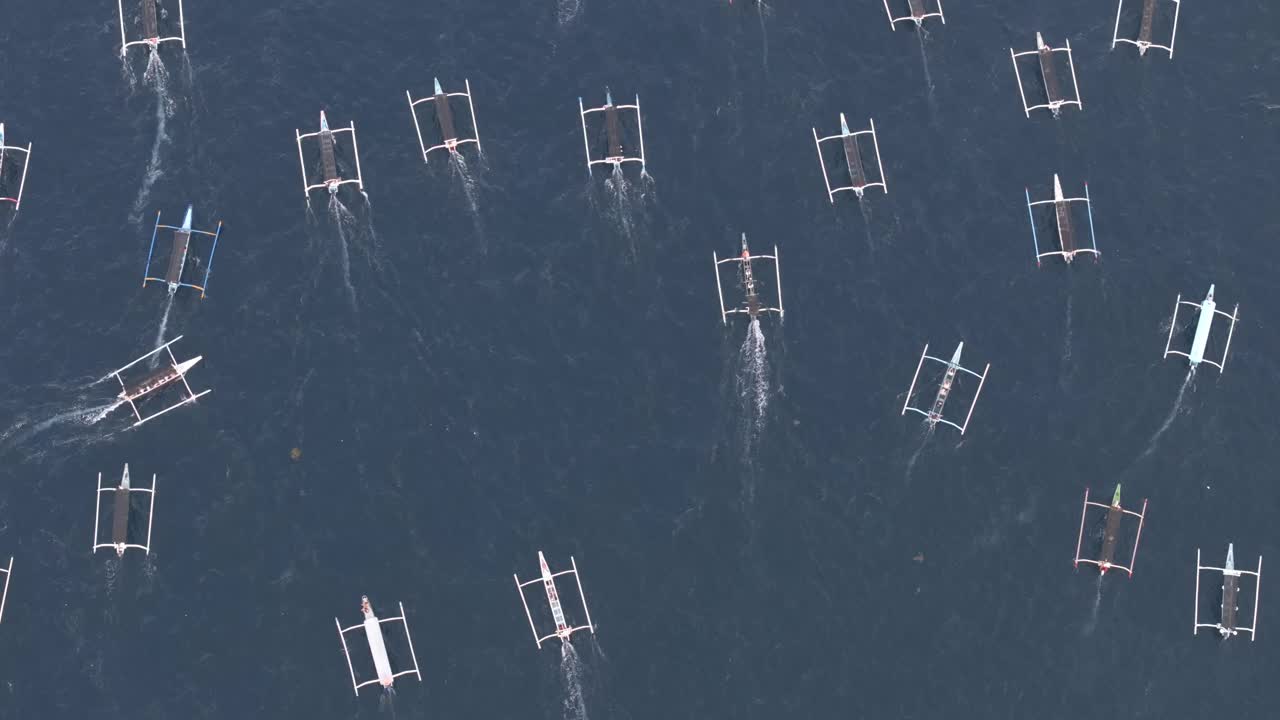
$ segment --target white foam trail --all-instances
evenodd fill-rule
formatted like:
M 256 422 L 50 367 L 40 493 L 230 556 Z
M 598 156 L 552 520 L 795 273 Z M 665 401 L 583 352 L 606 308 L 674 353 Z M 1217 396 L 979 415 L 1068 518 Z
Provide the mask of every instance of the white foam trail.
M 572 644 L 565 640 L 562 644 L 562 652 L 561 671 L 565 687 L 564 710 L 564 716 L 566 720 L 588 720 L 581 680 L 582 672 L 582 666 L 578 656 Z
M 169 293 L 158 329 L 155 344 L 157 349 L 164 344 L 164 335 L 175 295 Z M 157 353 L 152 356 L 149 367 L 154 368 L 158 367 L 160 353 Z
M 1137 460 L 1141 460 L 1153 453 L 1157 446 L 1159 439 L 1172 423 L 1181 410 L 1184 395 L 1194 378 L 1194 368 L 1190 368 L 1179 391 L 1172 409 L 1160 428 L 1153 435 L 1147 447 Z
M 118 556 L 114 558 L 107 558 L 105 566 L 105 581 L 108 597 L 113 596 L 118 583 L 118 575 L 120 568 L 122 559 Z M 97 542 L 97 538 L 95 538 L 95 543 Z
M 919 457 L 925 448 L 937 425 L 928 424 L 921 443 L 909 459 L 904 478 L 907 482 L 911 479 L 912 473 L 915 465 Z
M 566 26 L 574 21 L 580 14 L 582 6 L 582 0 L 558 0 L 557 16 L 559 25 L 562 29 Z
M 477 185 L 465 159 L 460 153 L 450 153 L 450 166 L 454 173 L 459 177 L 470 211 L 474 217 L 478 218 L 479 212 L 478 204 Z
M 167 118 L 173 114 L 174 103 L 168 91 L 168 72 L 156 49 L 152 48 L 142 80 L 154 89 L 157 103 L 156 108 L 157 130 L 151 153 L 140 190 L 134 204 L 131 220 L 135 224 L 141 221 L 141 215 L 155 181 L 163 175 L 161 164 L 163 147 L 169 140 L 166 127 Z
M 769 397 L 768 363 L 765 338 L 762 332 L 758 318 L 753 318 L 750 324 L 739 353 L 739 368 L 737 378 L 737 387 L 742 408 L 748 417 L 755 435 L 763 429 Z
M 1095 598 L 1093 602 L 1090 617 L 1083 630 L 1083 635 L 1091 635 L 1096 628 L 1099 614 L 1102 584 L 1103 577 L 1100 573 L 1097 579 Z
M 351 280 L 350 269 L 350 257 L 347 239 L 346 228 L 355 223 L 355 217 L 342 203 L 335 194 L 331 194 L 329 207 L 340 243 L 341 261 L 344 282 L 354 310 L 356 306 L 356 293 Z
M 767 28 L 765 21 L 765 15 L 772 10 L 763 0 L 759 0 L 757 4 L 758 14 L 762 38 L 762 64 L 767 74 L 768 68 L 768 49 L 769 51 Z
M 925 40 L 927 33 L 921 26 L 917 32 L 920 45 L 924 76 L 929 97 L 932 103 L 934 95 L 935 86 L 932 80 L 928 60 L 925 44 Z
M 108 404 L 96 406 L 81 405 L 53 415 L 28 427 L 28 421 L 24 419 L 17 422 L 0 434 L 0 441 L 8 441 L 12 438 L 10 445 L 15 445 L 31 439 L 54 427 L 71 424 L 87 426 L 95 424 L 103 419 L 113 410 L 123 404 L 123 400 L 115 399 Z
M 632 235 L 632 220 L 628 197 L 630 187 L 619 164 L 614 169 L 610 177 L 605 180 L 605 187 L 610 192 L 611 206 L 611 213 L 620 231 L 629 239 Z

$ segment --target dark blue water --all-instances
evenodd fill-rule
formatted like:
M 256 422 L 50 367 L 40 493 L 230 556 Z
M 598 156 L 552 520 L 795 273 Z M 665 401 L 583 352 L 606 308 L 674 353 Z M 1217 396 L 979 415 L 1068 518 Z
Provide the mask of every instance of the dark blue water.
M 1271 583 L 1264 579 L 1258 641 L 1191 635 L 1195 548 L 1216 564 L 1232 540 L 1241 565 L 1275 555 L 1272 423 L 1277 378 L 1275 160 L 1280 149 L 1280 15 L 1271 4 L 1184 4 L 1174 59 L 1110 46 L 1113 3 L 947 3 L 947 24 L 890 33 L 881 2 L 775 2 L 764 11 L 713 1 L 188 2 L 187 49 L 163 47 L 167 108 L 138 48 L 122 68 L 114 3 L 13 3 L 3 15 L 0 92 L 9 141 L 34 144 L 22 212 L 0 235 L 0 368 L 0 559 L 16 558 L 0 635 L 0 718 L 457 717 L 1010 718 L 1266 716 L 1277 708 Z M 167 300 L 163 288 L 139 286 L 155 211 L 176 222 L 193 201 L 198 225 L 225 223 L 206 300 L 183 291 L 168 311 L 164 337 L 183 335 L 178 355 L 205 357 L 190 378 L 212 395 L 133 431 L 123 408 L 90 425 L 119 388 L 94 380 L 155 346 Z M 758 249 L 780 247 L 787 321 L 762 324 L 768 371 L 756 379 L 743 352 L 746 323 L 719 324 L 710 254 L 733 255 L 743 231 Z M 584 169 L 576 97 L 598 105 L 605 89 L 642 99 L 650 182 L 620 200 Z M 353 697 L 332 618 L 354 625 L 362 593 L 386 616 L 404 601 L 423 678 Z M 423 166 L 403 91 L 426 95 L 435 75 L 450 89 L 469 77 L 485 151 L 471 193 L 446 162 Z M 537 651 L 510 576 L 534 577 L 539 548 L 558 569 L 576 557 L 598 634 L 575 634 L 576 671 L 565 671 L 557 641 Z M 353 218 L 341 223 L 303 201 L 293 130 L 313 131 L 322 108 L 336 127 L 356 122 L 368 200 L 343 192 Z M 945 355 L 962 339 L 969 366 L 993 365 L 966 436 L 898 416 L 921 347 Z M 1133 579 L 1070 566 L 1084 486 L 1104 498 L 1121 481 L 1127 503 L 1151 499 Z M 1102 260 L 1035 267 L 1022 189 L 1045 195 L 1056 171 L 1070 190 L 1088 181 Z M 1198 300 L 1213 282 L 1222 308 L 1242 307 L 1225 375 L 1203 367 L 1174 410 L 1186 363 L 1160 359 L 1176 294 Z M 96 473 L 113 483 L 127 460 L 136 479 L 159 475 L 152 556 L 90 554 Z M 890 193 L 827 202 L 809 131 L 835 132 L 838 112 L 876 123 Z M 1032 49 L 1035 31 L 1072 43 L 1085 110 L 1022 116 L 1007 48 Z M 357 671 L 370 678 L 369 658 L 353 633 Z M 560 585 L 572 618 L 582 621 L 571 584 Z M 763 418 L 747 388 L 768 384 Z M 389 628 L 393 660 L 402 666 L 405 648 Z

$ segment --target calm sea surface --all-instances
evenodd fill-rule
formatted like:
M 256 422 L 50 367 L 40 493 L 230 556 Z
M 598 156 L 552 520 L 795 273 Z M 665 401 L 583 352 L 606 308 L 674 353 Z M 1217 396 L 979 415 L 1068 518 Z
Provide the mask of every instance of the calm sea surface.
M 121 63 L 115 6 L 104 1 L 8 3 L 0 31 L 0 117 L 10 144 L 34 143 L 21 212 L 0 234 L 0 559 L 16 558 L 0 635 L 0 719 L 231 718 L 903 719 L 1270 717 L 1280 712 L 1280 585 L 1263 580 L 1258 642 L 1191 633 L 1196 549 L 1218 564 L 1231 541 L 1240 565 L 1280 560 L 1274 431 L 1280 374 L 1278 161 L 1280 148 L 1280 10 L 1272 3 L 1183 3 L 1174 58 L 1110 45 L 1115 2 L 946 2 L 947 22 L 891 32 L 880 1 L 775 0 L 762 11 L 744 0 L 526 0 L 186 2 L 188 50 L 163 45 L 149 74 L 142 47 Z M 423 677 L 353 696 L 334 622 L 357 624 L 362 593 L 387 617 L 404 603 Z M 113 400 L 112 369 L 180 334 L 178 357 L 204 356 L 189 378 L 210 396 L 135 430 Z M 968 367 L 992 366 L 966 435 L 898 416 L 921 348 L 946 357 L 960 340 Z M 720 325 L 711 255 L 733 256 L 743 231 L 759 253 L 779 247 L 787 322 L 766 319 L 755 342 L 744 319 Z M 1127 506 L 1150 500 L 1133 578 L 1071 567 L 1084 488 L 1103 501 L 1120 481 Z M 649 180 L 628 169 L 626 187 L 585 170 L 576 99 L 599 106 L 607 85 L 619 102 L 641 96 Z M 140 284 L 156 211 L 175 224 L 193 202 L 197 228 L 224 222 L 207 297 Z M 336 128 L 355 121 L 368 200 L 344 189 L 346 215 L 302 198 L 294 130 L 314 131 L 322 108 Z M 535 648 L 511 575 L 535 578 L 540 548 L 558 570 L 575 557 L 597 632 Z M 1054 172 L 1073 195 L 1088 181 L 1101 260 L 1035 265 L 1023 190 L 1047 197 Z M 470 80 L 485 155 L 466 149 L 467 169 L 421 158 L 404 92 L 427 96 L 434 76 L 451 90 Z M 874 117 L 889 192 L 826 202 L 811 132 L 835 133 L 840 111 L 858 128 Z M 1224 375 L 1206 366 L 1184 389 L 1185 360 L 1161 358 L 1176 295 L 1198 301 L 1213 282 L 1220 309 L 1241 308 Z M 158 475 L 152 553 L 91 553 L 95 479 L 114 485 L 127 461 L 136 485 Z M 1035 33 L 1072 45 L 1084 109 L 1022 116 L 1008 48 L 1034 49 Z M 360 678 L 374 677 L 363 636 L 350 638 Z M 559 585 L 572 621 L 584 621 L 572 577 Z M 947 411 L 962 414 L 977 388 L 962 379 Z M 409 662 L 402 632 L 387 626 L 393 664 Z M 1216 583 L 1205 574 L 1201 608 L 1216 621 Z M 1101 512 L 1086 525 L 1085 553 L 1098 552 Z M 929 404 L 937 368 L 923 373 L 916 403 Z M 534 585 L 529 596 L 540 628 L 551 618 Z M 1180 313 L 1173 342 L 1187 345 L 1192 314 Z M 741 297 L 726 269 L 726 301 Z M 1051 244 L 1051 214 L 1037 226 Z

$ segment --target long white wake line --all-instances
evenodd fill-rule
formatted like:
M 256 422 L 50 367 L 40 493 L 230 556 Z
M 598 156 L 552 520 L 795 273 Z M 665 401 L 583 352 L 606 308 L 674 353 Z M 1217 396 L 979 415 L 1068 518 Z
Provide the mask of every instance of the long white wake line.
M 163 145 L 169 141 L 166 125 L 167 120 L 174 112 L 174 102 L 168 91 L 168 72 L 157 50 L 153 48 L 149 57 L 143 80 L 154 89 L 156 96 L 156 110 L 157 130 L 141 188 L 134 204 L 131 220 L 134 224 L 139 223 L 151 190 L 156 180 L 162 176 L 161 162 Z
M 739 396 L 744 412 L 748 413 L 752 429 L 757 434 L 763 429 L 769 398 L 768 362 L 765 339 L 758 318 L 752 319 L 740 350 L 740 364 L 737 381 Z
M 175 295 L 173 294 L 168 294 L 164 310 L 158 329 L 155 344 L 156 349 L 163 345 L 166 328 Z M 161 353 L 157 353 L 151 357 L 150 366 L 154 370 L 158 365 Z
M 338 198 L 336 194 L 331 194 L 329 206 L 331 216 L 340 242 L 341 260 L 344 281 L 353 309 L 357 309 L 356 293 L 351 280 L 350 269 L 350 256 L 346 232 L 346 227 L 355 223 L 355 217 Z
M 1180 412 L 1184 396 L 1186 391 L 1193 381 L 1195 371 L 1194 367 L 1189 369 L 1182 385 L 1179 391 L 1172 409 L 1161 426 L 1153 435 L 1147 447 L 1137 460 L 1141 460 L 1153 453 L 1157 446 L 1159 439 L 1170 426 Z
M 559 25 L 561 29 L 576 20 L 580 14 L 582 6 L 582 0 L 558 0 L 557 17 Z
M 619 164 L 614 169 L 610 176 L 605 182 L 605 187 L 609 192 L 612 200 L 611 209 L 619 228 L 626 237 L 631 238 L 633 225 L 629 200 L 630 186 Z
M 1100 607 L 1102 583 L 1103 576 L 1099 574 L 1097 580 L 1095 596 L 1092 606 L 1090 617 L 1084 628 L 1083 635 L 1091 635 L 1095 629 L 1097 625 Z
M 564 711 L 565 720 L 588 720 L 582 685 L 582 668 L 580 660 L 572 644 L 567 641 L 563 641 L 562 648 L 561 671 L 565 686 Z
M 450 166 L 453 172 L 459 177 L 468 206 L 473 217 L 478 217 L 479 213 L 477 187 L 476 181 L 464 157 L 459 153 L 450 153 Z

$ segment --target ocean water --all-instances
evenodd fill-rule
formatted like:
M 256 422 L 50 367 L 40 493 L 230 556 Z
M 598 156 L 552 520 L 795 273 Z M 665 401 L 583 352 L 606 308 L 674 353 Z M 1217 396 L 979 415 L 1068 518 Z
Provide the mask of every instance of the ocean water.
M 947 2 L 947 22 L 890 32 L 881 3 L 561 0 L 186 3 L 187 53 L 172 44 L 119 59 L 119 27 L 111 3 L 14 3 L 0 31 L 2 117 L 10 143 L 34 143 L 21 214 L 0 229 L 0 560 L 16 559 L 0 632 L 0 718 L 1011 718 L 1268 716 L 1278 708 L 1272 583 L 1263 580 L 1258 642 L 1191 634 L 1196 548 L 1216 564 L 1233 541 L 1239 565 L 1276 555 L 1273 424 L 1278 379 L 1276 160 L 1280 144 L 1280 11 L 1268 3 L 1183 3 L 1174 58 L 1109 45 L 1116 7 L 1109 2 Z M 384 618 L 404 603 L 422 676 L 353 696 L 333 620 L 355 625 L 364 593 Z M 178 357 L 204 356 L 189 378 L 210 396 L 134 430 L 105 373 L 179 334 Z M 944 357 L 963 339 L 968 367 L 992 366 L 966 435 L 898 415 L 922 346 Z M 1150 499 L 1133 578 L 1071 567 L 1084 487 L 1103 500 L 1118 481 L 1128 504 Z M 225 223 L 206 297 L 140 285 L 155 212 L 175 223 L 191 202 L 200 228 Z M 733 256 L 744 231 L 757 252 L 778 245 L 787 321 L 718 323 L 711 255 Z M 649 178 L 587 175 L 575 99 L 599 105 L 607 85 L 620 100 L 641 96 Z M 1070 194 L 1088 181 L 1101 260 L 1035 265 L 1022 190 L 1047 195 L 1056 172 Z M 511 575 L 535 578 L 539 549 L 558 570 L 575 558 L 597 632 L 535 648 Z M 435 76 L 450 90 L 470 79 L 485 154 L 464 150 L 467 168 L 422 160 L 403 91 L 426 95 Z M 136 481 L 158 475 L 151 555 L 91 553 L 95 477 L 114 483 L 126 461 Z M 875 119 L 889 192 L 826 202 L 810 128 L 834 133 L 840 111 L 858 128 Z M 314 131 L 322 108 L 335 128 L 356 122 L 367 198 L 345 188 L 340 207 L 302 196 L 293 130 Z M 1084 109 L 1022 115 L 1007 49 L 1033 49 L 1036 31 L 1072 45 Z M 1241 306 L 1225 374 L 1161 356 L 1176 295 L 1197 301 L 1214 282 L 1220 309 Z M 571 621 L 584 621 L 570 577 L 559 584 Z M 363 680 L 373 671 L 357 632 L 351 655 Z M 961 380 L 947 409 L 962 411 L 975 387 Z M 409 653 L 392 626 L 387 641 L 398 669 Z M 1174 341 L 1190 342 L 1182 312 Z M 530 594 L 541 628 L 550 613 Z

